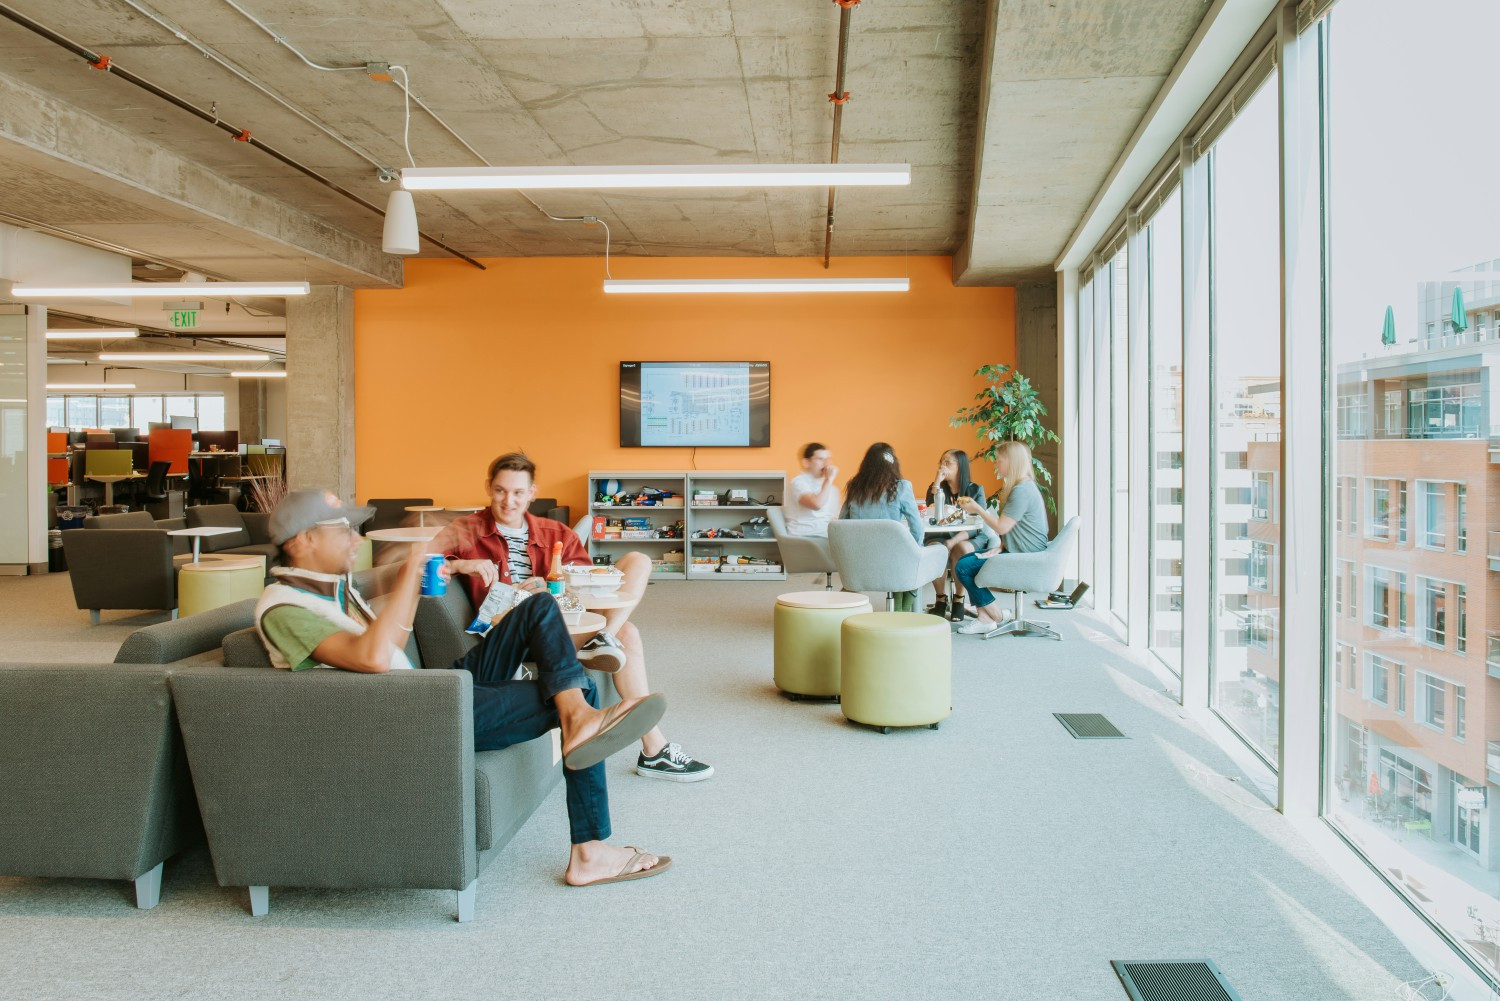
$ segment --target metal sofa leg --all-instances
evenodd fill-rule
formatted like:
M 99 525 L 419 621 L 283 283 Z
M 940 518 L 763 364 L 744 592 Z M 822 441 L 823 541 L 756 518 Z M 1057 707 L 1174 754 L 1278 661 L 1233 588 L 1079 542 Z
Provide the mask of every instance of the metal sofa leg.
M 251 915 L 257 917 L 267 915 L 269 908 L 269 886 L 248 886 L 251 908 Z
M 150 909 L 159 904 L 164 862 L 159 862 L 154 868 L 138 877 L 134 881 L 136 897 L 136 906 L 140 909 Z
M 461 890 L 457 891 L 457 922 L 462 923 L 473 921 L 476 896 L 477 878 Z
M 100 609 L 90 609 L 91 624 L 95 626 L 100 625 Z

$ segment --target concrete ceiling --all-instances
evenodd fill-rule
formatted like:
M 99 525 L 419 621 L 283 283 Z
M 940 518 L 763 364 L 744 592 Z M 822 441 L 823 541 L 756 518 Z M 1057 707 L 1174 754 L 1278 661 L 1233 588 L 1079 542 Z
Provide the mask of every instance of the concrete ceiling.
M 965 284 L 1003 284 L 1043 277 L 1207 9 L 1203 0 L 866 0 L 853 11 L 841 160 L 913 163 L 911 187 L 840 190 L 833 248 L 834 255 L 955 254 L 955 280 Z M 276 0 L 238 0 L 317 63 L 347 67 L 378 59 L 408 67 L 412 88 L 491 163 L 502 165 L 827 161 L 839 7 L 824 0 Z M 232 279 L 297 278 L 367 287 L 400 284 L 399 260 L 381 254 L 379 215 L 26 29 L 0 19 L 0 218 L 31 221 Z M 359 151 L 389 166 L 403 166 L 401 90 L 357 72 L 315 72 L 223 0 L 0 0 L 27 17 L 242 129 L 380 207 L 388 193 Z M 816 256 L 823 250 L 824 189 L 747 192 L 532 193 L 554 215 L 596 214 L 611 224 L 615 253 L 643 255 Z M 515 193 L 417 194 L 422 231 L 473 257 L 600 254 L 600 230 L 550 221 Z M 411 117 L 411 150 L 419 165 L 470 165 L 477 160 L 419 111 Z M 344 140 L 334 138 L 206 57 L 135 7 L 150 9 Z M 448 256 L 428 243 L 422 256 Z

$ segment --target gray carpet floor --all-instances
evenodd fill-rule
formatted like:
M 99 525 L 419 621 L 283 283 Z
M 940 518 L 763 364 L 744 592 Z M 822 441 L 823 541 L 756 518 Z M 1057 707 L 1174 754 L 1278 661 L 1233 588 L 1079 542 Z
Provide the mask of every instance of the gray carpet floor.
M 937 732 L 919 728 L 884 735 L 846 723 L 836 704 L 787 702 L 771 687 L 771 609 L 776 593 L 809 587 L 809 577 L 787 582 L 655 583 L 636 617 L 647 639 L 653 685 L 668 694 L 667 735 L 716 767 L 713 780 L 684 786 L 634 776 L 632 754 L 608 764 L 616 841 L 675 856 L 672 871 L 645 881 L 581 889 L 562 884 L 568 831 L 561 786 L 479 880 L 476 921 L 455 924 L 451 892 L 272 890 L 269 916 L 250 918 L 244 890 L 218 887 L 203 849 L 168 862 L 160 906 L 137 912 L 127 885 L 101 881 L 0 878 L 0 996 L 16 999 L 169 999 L 956 998 L 1124 999 L 1108 960 L 1214 959 L 1245 1000 L 1394 998 L 1400 982 L 1425 975 L 1407 951 L 1340 883 L 1139 665 L 1083 611 L 1049 613 L 1065 640 L 954 638 L 954 714 Z M 126 634 L 160 615 L 111 612 L 97 629 L 73 605 L 65 575 L 0 580 L 0 660 L 107 660 Z M 1053 712 L 1105 712 L 1131 739 L 1075 742 L 1051 716 Z

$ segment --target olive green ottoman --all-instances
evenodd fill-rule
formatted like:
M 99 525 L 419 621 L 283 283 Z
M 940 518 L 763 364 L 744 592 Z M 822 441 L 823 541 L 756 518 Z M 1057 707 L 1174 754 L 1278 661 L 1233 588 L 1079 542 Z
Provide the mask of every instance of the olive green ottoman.
M 951 634 L 948 622 L 926 614 L 907 612 L 876 612 L 845 618 L 841 628 L 842 693 L 841 706 L 844 715 L 852 721 L 880 728 L 886 734 L 895 726 L 928 726 L 933 729 L 951 714 Z
M 795 700 L 801 697 L 837 698 L 840 694 L 841 624 L 851 615 L 870 613 L 870 601 L 864 594 L 832 591 L 804 591 L 779 595 L 774 612 L 774 682 L 777 688 Z
M 259 598 L 264 586 L 265 560 L 263 556 L 238 556 L 185 564 L 178 572 L 178 610 L 179 618 L 220 607 L 248 598 Z

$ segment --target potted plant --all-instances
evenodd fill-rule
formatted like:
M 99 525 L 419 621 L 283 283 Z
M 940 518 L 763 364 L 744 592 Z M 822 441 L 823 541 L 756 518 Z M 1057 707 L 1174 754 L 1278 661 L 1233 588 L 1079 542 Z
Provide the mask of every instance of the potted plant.
M 994 461 L 999 443 L 1009 440 L 1023 442 L 1032 452 L 1035 478 L 1051 513 L 1056 514 L 1056 503 L 1050 487 L 1052 480 L 1051 472 L 1034 455 L 1041 445 L 1059 440 L 1057 435 L 1042 424 L 1047 411 L 1034 387 L 1026 377 L 1008 365 L 1002 363 L 980 367 L 974 374 L 985 379 L 985 386 L 976 396 L 974 405 L 962 410 L 950 420 L 951 427 L 973 426 L 977 437 L 986 442 L 986 447 L 975 454 L 974 459 Z

